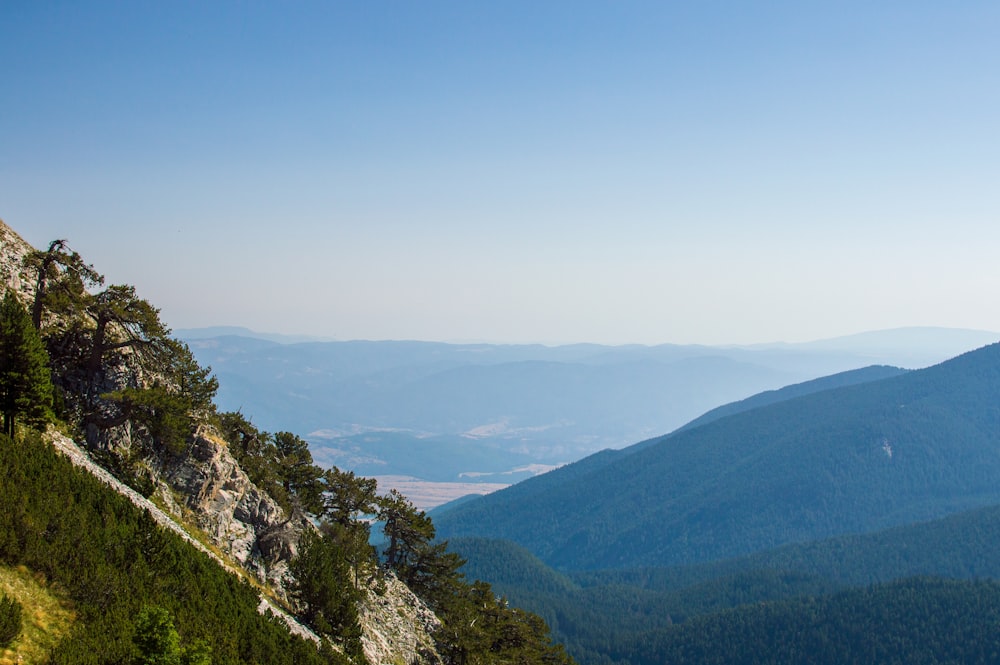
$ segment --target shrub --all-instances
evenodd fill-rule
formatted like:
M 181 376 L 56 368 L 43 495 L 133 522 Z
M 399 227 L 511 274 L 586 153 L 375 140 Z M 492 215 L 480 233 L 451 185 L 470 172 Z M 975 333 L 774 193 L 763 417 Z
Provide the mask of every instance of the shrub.
M 0 648 L 4 648 L 11 644 L 20 634 L 22 627 L 22 608 L 20 602 L 4 594 L 0 600 Z

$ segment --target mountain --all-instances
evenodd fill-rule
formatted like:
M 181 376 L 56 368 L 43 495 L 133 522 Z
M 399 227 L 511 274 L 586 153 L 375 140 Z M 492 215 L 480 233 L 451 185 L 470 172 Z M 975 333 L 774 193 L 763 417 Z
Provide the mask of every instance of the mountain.
M 690 429 L 684 429 L 584 473 L 573 473 L 573 464 L 562 473 L 547 474 L 447 511 L 438 518 L 438 533 L 445 538 L 474 535 L 508 539 L 521 544 L 550 565 L 566 570 L 676 565 L 737 556 L 785 544 L 849 533 L 860 533 L 933 518 L 1000 501 L 1000 454 L 1000 345 L 991 345 L 932 367 L 879 380 L 812 393 L 721 418 Z
M 800 396 L 840 387 L 860 384 L 905 374 L 906 370 L 895 367 L 878 365 L 866 367 L 787 386 L 777 390 L 763 392 L 737 402 L 733 402 L 713 409 L 684 425 L 681 429 L 691 429 L 724 417 L 781 402 Z
M 304 432 L 319 460 L 361 473 L 382 476 L 405 476 L 439 483 L 472 482 L 510 483 L 532 475 L 526 468 L 545 469 L 577 460 L 605 448 L 617 448 L 673 430 L 717 406 L 793 383 L 878 363 L 920 367 L 975 346 L 998 338 L 994 333 L 941 329 L 905 329 L 805 344 L 760 345 L 751 347 L 651 346 L 450 344 L 412 341 L 277 343 L 290 340 L 233 328 L 182 331 L 199 362 L 212 367 L 220 382 L 218 401 L 223 408 L 252 414 L 255 424 L 272 431 Z M 431 456 L 448 462 L 433 468 L 432 476 L 420 460 Z
M 334 341 L 330 338 L 326 338 L 306 335 L 291 335 L 275 333 L 263 333 L 239 326 L 215 326 L 199 328 L 177 329 L 173 331 L 175 336 L 188 341 L 229 336 L 256 339 L 282 344 L 289 344 L 313 342 Z

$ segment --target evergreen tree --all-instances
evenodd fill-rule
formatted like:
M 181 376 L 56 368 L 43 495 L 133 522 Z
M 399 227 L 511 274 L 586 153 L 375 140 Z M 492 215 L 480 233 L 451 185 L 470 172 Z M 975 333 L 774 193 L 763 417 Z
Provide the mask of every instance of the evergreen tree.
M 435 530 L 431 520 L 424 511 L 420 511 L 402 494 L 393 488 L 388 494 L 380 499 L 378 519 L 383 522 L 383 533 L 388 542 L 385 551 L 386 565 L 397 573 L 405 581 L 409 576 L 412 566 L 417 562 L 419 553 L 434 538 Z
M 86 310 L 95 325 L 87 368 L 91 387 L 95 387 L 104 367 L 104 359 L 109 352 L 121 349 L 130 349 L 144 361 L 155 367 L 161 366 L 170 359 L 170 352 L 174 350 L 170 343 L 169 330 L 159 318 L 159 310 L 145 300 L 138 297 L 132 285 L 113 285 L 89 299 Z
M 291 432 L 280 432 L 274 435 L 274 442 L 276 454 L 277 474 L 284 490 L 301 509 L 316 514 L 323 510 L 322 486 L 321 479 L 324 471 L 314 464 L 307 442 Z
M 36 283 L 35 294 L 31 315 L 33 324 L 36 329 L 41 329 L 43 310 L 61 314 L 81 309 L 89 294 L 86 287 L 101 285 L 104 279 L 92 266 L 85 263 L 78 253 L 69 249 L 66 239 L 53 240 L 46 251 L 34 251 L 26 256 L 24 262 L 26 268 L 34 274 Z
M 12 292 L 8 291 L 0 305 L 0 408 L 2 412 L 4 433 L 13 438 L 17 420 L 32 426 L 43 427 L 52 417 L 52 407 L 53 393 L 47 353 L 28 313 Z
M 358 623 L 357 604 L 362 596 L 351 582 L 352 571 L 342 548 L 333 540 L 307 530 L 300 541 L 297 556 L 290 561 L 289 569 L 295 579 L 291 589 L 293 597 L 303 606 L 302 618 L 317 631 L 334 639 L 351 655 L 357 658 L 362 652 L 360 639 L 361 631 Z
M 22 607 L 20 602 L 4 594 L 0 598 L 0 649 L 6 648 L 9 645 L 18 637 L 22 629 Z
M 173 621 L 168 610 L 160 607 L 146 607 L 139 615 L 136 622 L 136 632 L 133 638 L 134 643 L 139 652 L 138 665 L 181 665 L 181 653 L 179 636 L 173 625 Z
M 375 514 L 378 509 L 377 483 L 375 479 L 356 476 L 353 471 L 345 471 L 332 467 L 324 472 L 323 479 L 325 484 L 324 507 L 324 516 L 331 521 L 345 527 L 366 523 L 358 521 L 365 516 Z
M 137 619 L 133 642 L 139 653 L 134 665 L 211 665 L 211 648 L 202 640 L 197 640 L 183 649 L 180 644 L 180 638 L 174 626 L 173 619 L 169 611 L 161 607 L 146 607 L 140 613 Z

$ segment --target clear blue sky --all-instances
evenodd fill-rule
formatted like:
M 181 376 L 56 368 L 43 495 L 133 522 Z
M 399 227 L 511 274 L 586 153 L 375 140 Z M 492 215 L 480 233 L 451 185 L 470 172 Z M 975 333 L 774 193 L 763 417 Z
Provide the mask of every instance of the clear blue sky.
M 799 341 L 897 326 L 930 325 L 1000 330 L 1000 2 L 894 2 L 20 2 L 0 2 L 0 217 L 36 246 L 64 237 L 113 282 L 133 283 L 174 328 L 223 325 L 342 338 L 626 343 Z

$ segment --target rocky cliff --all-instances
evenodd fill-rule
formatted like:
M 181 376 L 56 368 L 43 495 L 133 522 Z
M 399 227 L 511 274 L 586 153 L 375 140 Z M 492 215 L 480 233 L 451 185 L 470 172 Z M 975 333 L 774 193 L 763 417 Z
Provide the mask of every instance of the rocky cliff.
M 229 452 L 228 444 L 209 427 L 202 427 L 195 435 L 186 455 L 177 461 L 159 468 L 154 476 L 157 480 L 157 495 L 175 514 L 190 516 L 194 523 L 231 557 L 260 580 L 269 583 L 283 598 L 288 579 L 287 562 L 295 555 L 298 538 L 303 529 L 313 528 L 304 515 L 289 515 L 269 496 L 254 484 Z
M 177 528 L 196 527 L 222 554 L 227 565 L 235 565 L 270 589 L 270 595 L 288 607 L 289 561 L 295 556 L 298 540 L 304 530 L 314 528 L 305 514 L 288 512 L 250 479 L 231 453 L 228 443 L 207 423 L 200 425 L 181 455 L 155 455 L 148 452 L 155 449 L 139 440 L 149 433 L 127 421 L 85 436 L 96 459 L 107 459 L 109 454 L 130 458 L 143 470 L 153 487 L 153 498 Z M 440 663 L 431 634 L 441 626 L 436 616 L 404 585 L 387 572 L 383 586 L 368 588 L 359 607 L 363 650 L 370 663 Z M 33 248 L 0 220 L 0 295 L 10 288 L 19 293 L 26 304 L 33 300 L 35 283 L 23 268 L 23 259 Z M 136 375 L 126 354 L 111 364 L 116 370 L 107 373 L 101 388 L 105 393 L 137 385 L 148 379 Z M 53 439 L 58 448 L 95 471 L 100 468 L 83 451 L 83 442 L 80 447 L 57 436 Z M 115 481 L 102 469 L 103 478 L 136 499 L 138 495 Z

